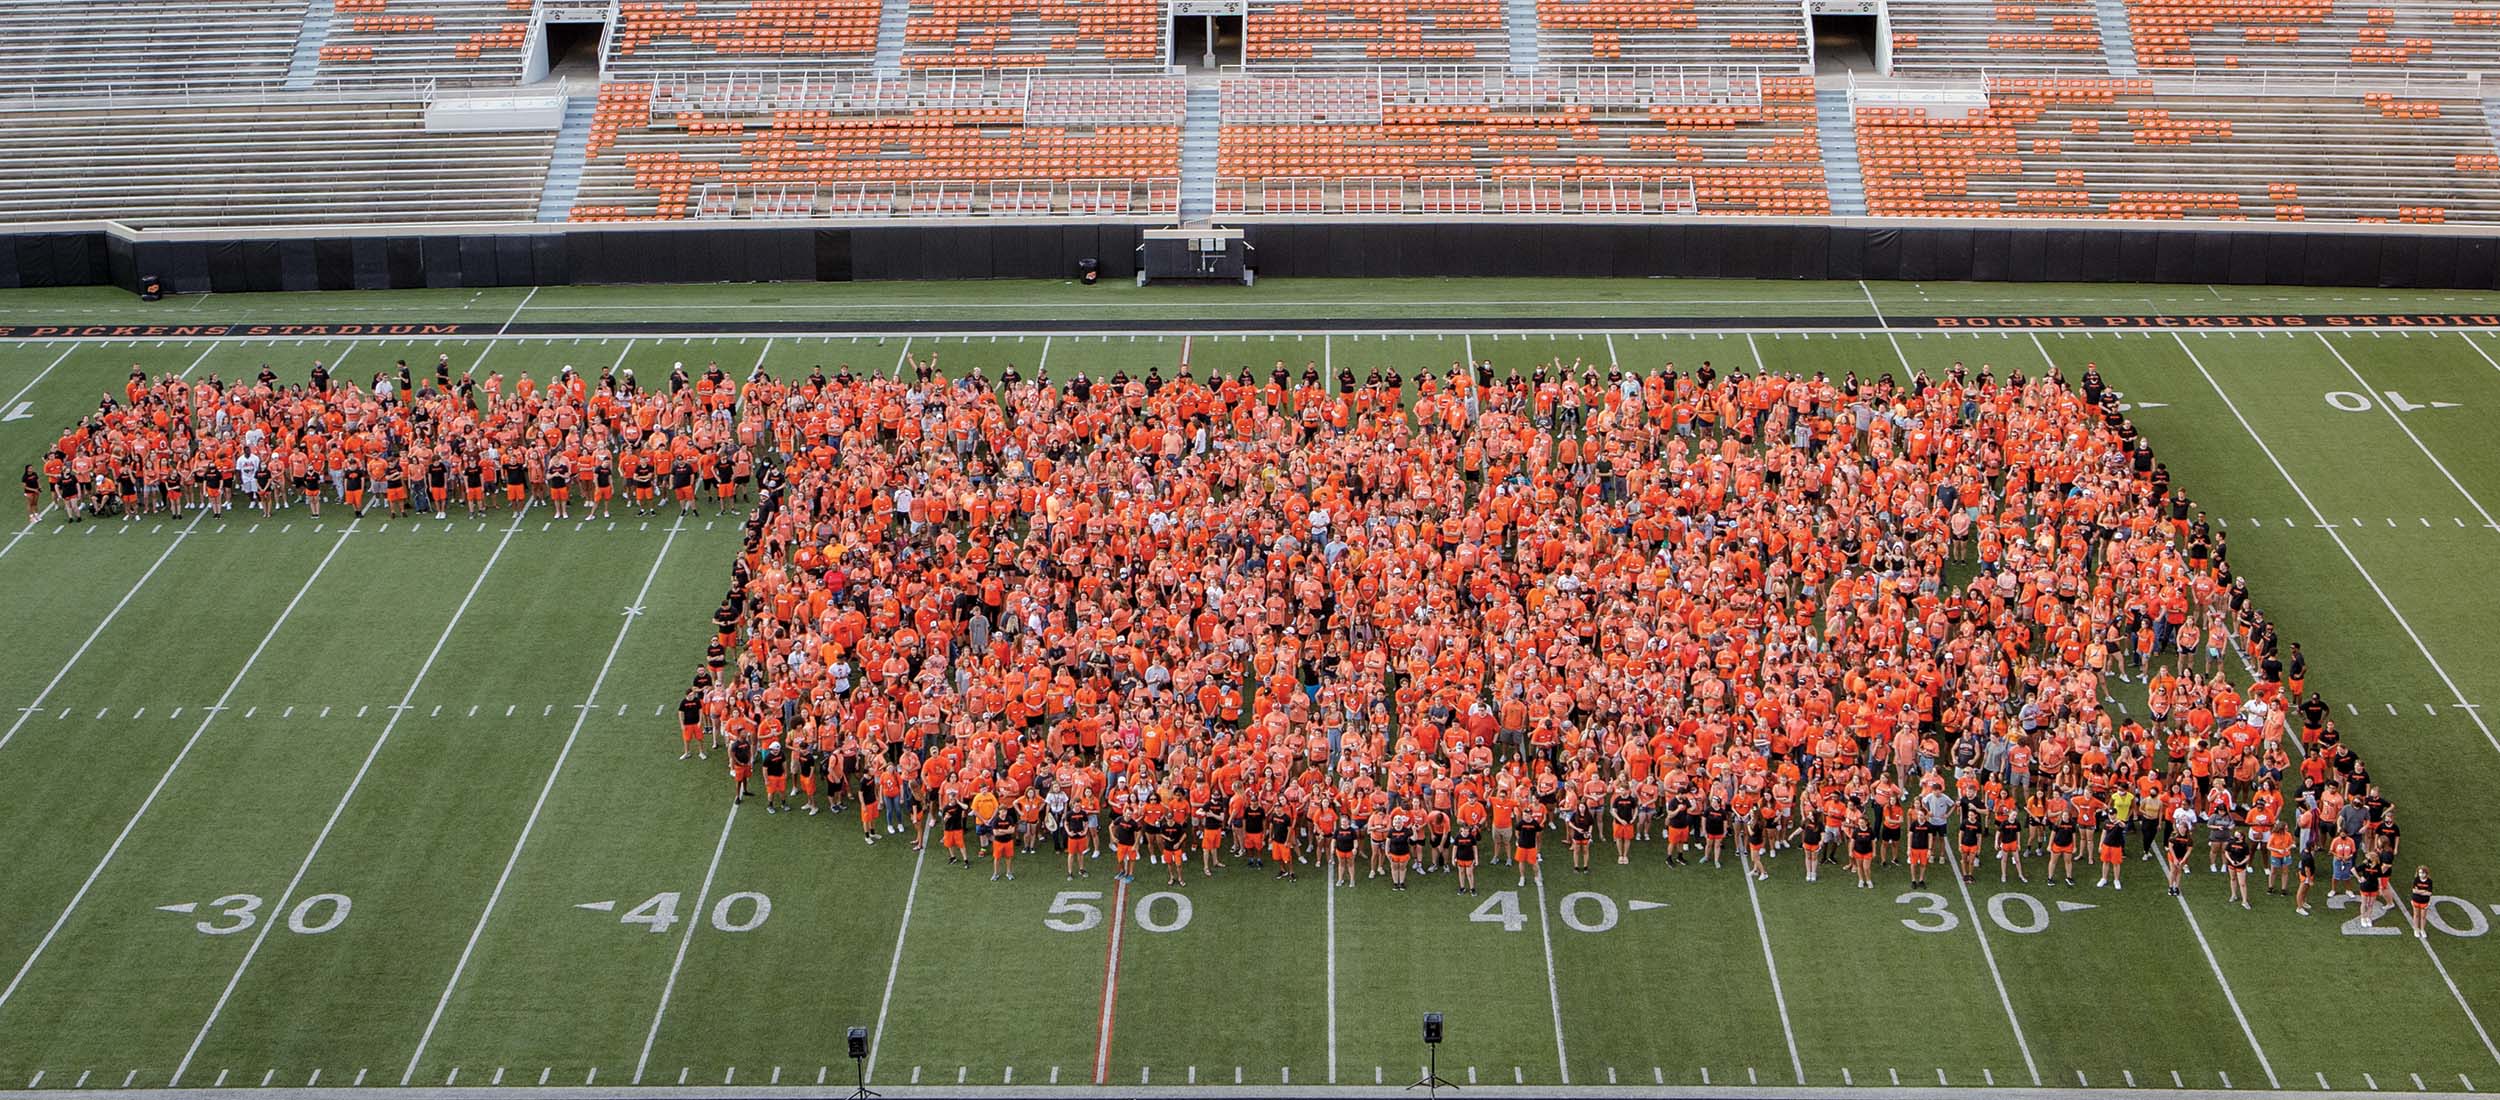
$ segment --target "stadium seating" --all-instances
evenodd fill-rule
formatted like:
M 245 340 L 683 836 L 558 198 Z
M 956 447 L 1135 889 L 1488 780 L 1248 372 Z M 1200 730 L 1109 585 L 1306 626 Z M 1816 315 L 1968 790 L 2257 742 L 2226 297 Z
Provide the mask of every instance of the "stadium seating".
M 0 7 L 0 94 L 118 89 L 216 88 L 274 84 L 284 79 L 305 18 L 305 0 L 168 0 L 162 3 L 133 0 L 85 0 L 76 4 L 12 3 Z
M 1894 72 L 1902 74 L 1973 71 L 1981 69 L 2050 70 L 2107 73 L 2093 0 L 2012 0 L 1985 4 L 1970 0 L 1890 0 L 1888 4 Z
M 1423 62 L 1497 64 L 1508 60 L 1509 48 L 1501 0 L 1254 0 L 1245 23 L 1245 60 L 1252 63 L 1279 62 L 1350 65 Z
M 1000 78 L 912 86 L 908 95 L 896 94 L 906 81 L 863 80 L 854 86 L 816 85 L 740 103 L 647 83 L 613 83 L 603 87 L 573 221 L 666 220 L 694 217 L 864 217 L 1005 214 L 1171 215 L 1177 212 L 1182 86 L 1176 79 Z
M 1155 67 L 1163 64 L 1164 6 L 1161 0 L 893 0 L 910 3 L 902 63 L 913 68 L 1075 69 Z
M 2500 70 L 2500 8 L 2479 0 L 2125 0 L 2139 65 L 2146 70 L 2210 70 L 2259 69 L 2313 74 L 2396 69 L 2424 71 Z
M 2500 224 L 2500 161 L 2479 102 L 2471 98 L 2360 94 L 2158 94 L 2151 79 L 2041 78 L 1993 82 L 1985 109 L 1967 118 L 1930 117 L 1926 107 L 1858 105 L 1856 130 L 1870 213 L 1874 215 L 2389 222 Z
M 880 5 L 876 0 L 755 0 L 739 3 L 655 0 L 628 0 L 619 7 L 620 25 L 613 33 L 608 74 L 618 78 L 709 70 L 770 68 L 785 71 L 802 68 L 865 65 L 875 54 Z
M 1226 81 L 1215 200 L 1217 214 L 1338 213 L 1686 213 L 1818 215 L 1829 213 L 1809 77 L 1764 77 L 1751 95 L 1729 94 L 1697 75 L 1688 91 L 1654 77 L 1416 77 L 1393 84 L 1370 78 L 1243 78 Z
M 0 156 L 10 167 L 0 175 L 0 222 L 111 218 L 138 227 L 408 222 L 510 222 L 530 220 L 546 175 L 554 138 L 552 133 L 427 133 L 424 103 L 376 92 L 369 95 L 237 96 L 223 103 L 197 102 L 177 111 L 76 101 L 0 106 Z
M 1539 61 L 1544 64 L 1607 63 L 1679 65 L 1757 65 L 1774 72 L 1803 72 L 1809 60 L 1803 6 L 1793 0 L 1537 0 Z
M 517 83 L 521 75 L 532 7 L 530 0 L 334 0 L 335 12 L 328 37 L 319 52 L 321 75 L 327 80 L 386 83 L 434 82 L 454 85 Z

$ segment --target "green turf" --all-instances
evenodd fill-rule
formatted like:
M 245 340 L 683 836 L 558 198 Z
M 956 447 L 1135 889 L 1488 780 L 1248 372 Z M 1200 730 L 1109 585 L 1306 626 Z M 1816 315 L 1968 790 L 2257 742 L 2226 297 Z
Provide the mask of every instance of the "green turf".
M 13 838 L 0 912 L 1 1033 L 0 1088 L 304 1085 L 697 1085 L 844 1084 L 843 1026 L 877 1024 L 875 1083 L 895 1090 L 1092 1084 L 1116 1087 L 1402 1085 L 1420 1071 L 1419 1013 L 1449 1014 L 1440 1072 L 1463 1086 L 2008 1086 L 2466 1091 L 2499 1083 L 2500 936 L 2347 936 L 2337 914 L 2224 908 L 2218 881 L 2194 875 L 2183 907 L 2138 863 L 2125 893 L 1936 879 L 1922 898 L 1893 870 L 1869 893 L 1835 875 L 1809 888 L 1792 855 L 1751 888 L 1731 870 L 1552 866 L 1542 890 L 1488 867 L 1481 898 L 1456 898 L 1436 879 L 1407 894 L 1232 872 L 1180 888 L 1065 880 L 1043 857 L 1006 884 L 859 837 L 855 820 L 732 814 L 716 763 L 677 763 L 668 707 L 696 660 L 735 545 L 735 521 L 386 521 L 281 516 L 13 528 L 0 537 L 0 591 L 15 614 L 13 660 L 0 665 L 0 826 Z M 2488 795 L 2500 748 L 2467 707 L 2500 697 L 2498 453 L 2488 443 L 2500 399 L 2500 339 L 2465 334 L 1697 333 L 1399 335 L 628 339 L 0 343 L 0 393 L 27 407 L 0 425 L 0 448 L 21 462 L 131 367 L 233 376 L 344 358 L 343 377 L 441 353 L 511 375 L 623 364 L 656 380 L 673 363 L 888 371 L 934 354 L 945 371 L 1212 369 L 1438 372 L 1456 360 L 1873 373 L 2098 364 L 2189 493 L 2225 524 L 2231 552 L 2403 812 L 2407 855 L 2438 870 L 2451 926 L 2486 930 L 2500 896 Z M 1272 281 L 1247 294 L 1040 285 L 549 289 L 528 297 L 527 319 L 643 320 L 679 307 L 714 319 L 935 319 L 1042 308 L 1092 318 L 1865 312 L 1856 284 Z M 2190 287 L 1875 286 L 1885 312 L 2498 309 L 2495 296 Z M 506 319 L 528 292 L 212 296 L 151 305 L 81 290 L 0 295 L 0 320 L 94 310 L 124 317 Z M 622 918 L 671 894 L 676 921 L 660 932 Z M 1117 998 L 1105 1012 L 1109 934 L 1118 926 Z M 236 895 L 256 896 L 250 927 L 227 928 Z M 1079 932 L 1051 928 L 1059 911 L 1104 915 Z

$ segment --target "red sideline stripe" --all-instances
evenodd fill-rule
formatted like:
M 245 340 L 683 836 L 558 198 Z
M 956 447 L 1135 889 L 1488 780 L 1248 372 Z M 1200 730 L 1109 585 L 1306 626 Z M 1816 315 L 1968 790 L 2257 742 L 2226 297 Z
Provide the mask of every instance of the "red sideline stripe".
M 1094 1082 L 1098 1085 L 1105 1084 L 1113 1033 L 1114 1008 L 1116 1003 L 1119 954 L 1126 907 L 1127 883 L 1121 882 L 1116 886 L 1110 909 L 1111 930 L 1108 939 L 1105 975 Z

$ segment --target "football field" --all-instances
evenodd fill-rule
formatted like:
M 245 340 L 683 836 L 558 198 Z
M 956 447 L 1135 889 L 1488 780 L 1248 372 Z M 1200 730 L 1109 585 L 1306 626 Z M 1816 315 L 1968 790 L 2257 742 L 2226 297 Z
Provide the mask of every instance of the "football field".
M 2324 906 L 2305 918 L 2280 897 L 2238 913 L 2203 867 L 2170 899 L 2151 864 L 2131 864 L 2125 892 L 1936 875 L 1922 892 L 1892 867 L 1866 892 L 1778 855 L 1768 880 L 1645 858 L 1519 886 L 1497 866 L 1472 898 L 1429 875 L 1410 893 L 1235 870 L 1179 888 L 1062 878 L 1044 852 L 1009 883 L 859 835 L 855 816 L 774 816 L 731 802 L 719 761 L 678 761 L 674 705 L 699 665 L 739 542 L 739 517 L 408 519 L 286 512 L 0 525 L 0 599 L 10 636 L 0 690 L 0 1092 L 141 1089 L 848 1093 L 847 1026 L 871 1028 L 867 1083 L 890 1096 L 1397 1093 L 1426 1069 L 1420 1015 L 1446 1014 L 1437 1071 L 1469 1095 L 1605 1090 L 1740 1095 L 1832 1090 L 2500 1091 L 2500 714 L 2500 296 L 2267 288 L 1545 281 L 1273 282 L 1248 290 L 1039 284 L 770 286 L 218 295 L 143 304 L 112 290 L 0 292 L 0 454 L 25 465 L 131 372 L 296 380 L 317 360 L 352 385 L 400 360 L 538 377 L 621 365 L 654 382 L 670 367 L 890 373 L 934 354 L 945 373 L 1320 369 L 1337 381 L 1392 367 L 1410 379 L 1463 361 L 1788 372 L 2101 371 L 2182 487 L 2228 536 L 2230 555 L 2405 819 L 2404 863 L 2428 863 L 2441 884 L 2428 939 Z M 2115 684 L 2112 711 L 2141 714 L 2141 684 Z

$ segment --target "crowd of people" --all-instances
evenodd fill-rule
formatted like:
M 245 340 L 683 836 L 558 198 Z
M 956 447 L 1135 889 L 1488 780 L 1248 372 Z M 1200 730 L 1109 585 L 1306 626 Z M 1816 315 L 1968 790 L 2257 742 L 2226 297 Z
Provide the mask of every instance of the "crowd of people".
M 430 381 L 404 359 L 359 386 L 316 362 L 302 383 L 286 384 L 265 364 L 250 382 L 149 375 L 134 364 L 118 398 L 107 396 L 22 474 L 30 522 L 49 506 L 59 508 L 66 522 L 245 510 L 267 516 L 299 506 L 319 517 L 325 502 L 359 517 L 376 508 L 389 516 L 478 517 L 492 511 L 542 507 L 557 519 L 611 517 L 620 509 L 647 516 L 671 508 L 688 515 L 708 505 L 727 512 L 752 485 L 757 449 L 732 420 L 735 386 L 714 372 L 694 379 L 677 363 L 664 386 L 645 389 L 629 371 L 603 373 L 595 385 L 568 365 L 547 381 L 455 370 L 446 353 L 432 365 Z
M 2433 890 L 2427 867 L 2398 895 L 2400 830 L 2387 800 L 2230 564 L 2225 536 L 2183 495 L 2100 381 L 1952 368 L 1904 380 L 1550 364 L 1525 377 L 1466 362 L 1408 381 L 1391 370 L 1332 389 L 1317 370 L 1034 379 L 943 373 L 933 357 L 896 379 L 838 373 L 749 381 L 739 411 L 775 442 L 706 660 L 681 702 L 681 756 L 727 751 L 735 798 L 760 775 L 768 812 L 856 810 L 863 837 L 940 843 L 949 863 L 1013 879 L 1016 856 L 1040 853 L 1068 879 L 1153 865 L 1173 885 L 1241 863 L 1287 881 L 1314 866 L 1335 886 L 1444 873 L 1466 894 L 1486 866 L 1540 881 L 1550 852 L 1584 875 L 1599 852 L 1768 874 L 1788 850 L 1808 882 L 1842 863 L 1869 889 L 1880 867 L 2056 882 L 2122 889 L 2129 861 L 2153 861 L 2175 895 L 2198 853 L 2244 907 L 2254 879 L 2306 916 L 2317 883 L 2359 899 L 2366 922 L 2407 904 L 2417 933 Z M 2142 682 L 2147 712 L 2120 718 L 2103 705 L 2112 681 Z
M 865 842 L 939 843 L 949 863 L 1013 879 L 1017 857 L 1040 853 L 1067 878 L 1157 872 L 1173 885 L 1240 865 L 1287 881 L 1314 867 L 1335 886 L 1438 875 L 1472 894 L 1485 867 L 1540 882 L 1549 858 L 1587 875 L 1600 853 L 1768 876 L 1788 852 L 1807 882 L 1840 865 L 1869 889 L 1882 868 L 2075 885 L 2080 861 L 2099 887 L 2122 890 L 2129 862 L 2152 861 L 2175 895 L 2198 855 L 2244 907 L 2254 879 L 2306 916 L 2317 885 L 2359 899 L 2365 922 L 2405 907 L 2418 934 L 2433 888 L 2425 867 L 2401 896 L 2397 815 L 2229 561 L 2227 538 L 2182 494 L 2099 380 L 1952 367 L 1902 379 L 1545 364 L 1525 377 L 1466 362 L 1409 380 L 1390 370 L 1332 387 L 1316 368 L 1052 379 L 942 372 L 934 357 L 899 373 L 729 377 L 716 365 L 645 387 L 628 370 L 513 380 L 398 364 L 358 387 L 315 367 L 303 382 L 132 377 L 25 471 L 30 520 L 52 505 L 67 519 L 332 506 L 401 515 L 547 507 L 560 517 L 710 506 L 748 516 L 706 658 L 680 702 L 681 759 L 725 753 L 736 799 L 760 781 L 767 812 L 855 812 Z M 2143 685 L 2142 716 L 2105 707 L 2113 682 Z

